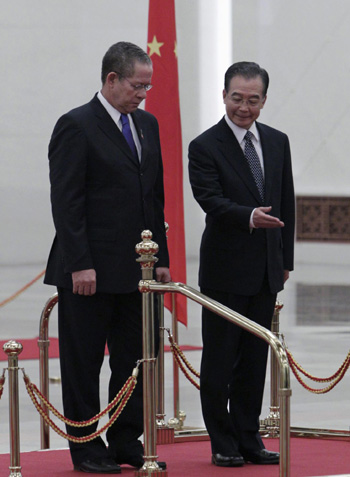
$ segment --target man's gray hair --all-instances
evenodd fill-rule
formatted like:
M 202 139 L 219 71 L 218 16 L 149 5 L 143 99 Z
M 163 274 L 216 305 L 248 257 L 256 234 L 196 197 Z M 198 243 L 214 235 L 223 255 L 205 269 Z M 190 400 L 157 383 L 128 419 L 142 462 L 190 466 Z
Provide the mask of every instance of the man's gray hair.
M 102 62 L 101 79 L 103 84 L 105 83 L 107 76 L 110 72 L 116 72 L 120 79 L 130 77 L 133 75 L 135 62 L 143 63 L 152 66 L 152 61 L 145 51 L 136 45 L 128 42 L 118 42 L 110 47 L 104 56 Z

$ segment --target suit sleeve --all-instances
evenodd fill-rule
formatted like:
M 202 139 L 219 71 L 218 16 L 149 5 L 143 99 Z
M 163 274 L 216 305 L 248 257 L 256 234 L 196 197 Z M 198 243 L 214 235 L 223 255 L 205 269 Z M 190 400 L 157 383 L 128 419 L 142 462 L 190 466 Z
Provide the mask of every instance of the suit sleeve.
M 59 119 L 54 129 L 49 146 L 49 158 L 52 212 L 57 236 L 63 259 L 65 273 L 80 270 L 93 268 L 93 264 L 86 233 L 86 213 L 85 209 L 86 199 L 86 194 L 87 142 L 84 133 L 68 114 Z
M 228 190 L 230 186 L 234 187 L 232 180 L 225 171 L 219 164 L 212 147 L 205 145 L 202 141 L 194 140 L 189 144 L 189 176 L 193 194 L 195 198 L 205 213 L 224 224 L 240 228 L 245 230 L 249 230 L 249 220 L 254 207 L 240 205 L 231 198 Z
M 283 253 L 284 269 L 291 271 L 294 269 L 294 253 L 295 231 L 295 199 L 293 179 L 290 145 L 288 139 L 286 136 L 284 159 L 284 165 L 282 178 L 281 197 L 281 219 L 285 225 L 281 230 L 283 243 Z

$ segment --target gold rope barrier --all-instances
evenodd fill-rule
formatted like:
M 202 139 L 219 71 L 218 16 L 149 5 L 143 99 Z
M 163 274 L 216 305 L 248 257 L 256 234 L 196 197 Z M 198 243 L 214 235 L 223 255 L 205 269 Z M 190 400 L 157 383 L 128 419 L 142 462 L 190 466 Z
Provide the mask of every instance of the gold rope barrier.
M 127 393 L 128 388 L 134 389 L 137 383 L 136 379 L 138 374 L 138 365 L 133 371 L 132 376 L 128 378 L 128 379 L 122 388 L 118 393 L 114 399 L 107 405 L 107 407 L 95 416 L 88 420 L 84 421 L 73 421 L 67 418 L 56 410 L 46 398 L 40 391 L 37 386 L 30 381 L 29 377 L 25 373 L 23 369 L 22 370 L 24 376 L 24 380 L 27 390 L 31 397 L 33 396 L 37 402 L 35 395 L 37 395 L 40 399 L 54 415 L 64 423 L 69 425 L 73 427 L 85 427 L 95 423 L 104 416 L 116 406 L 121 399 L 123 395 Z M 39 404 L 40 408 L 44 412 L 43 406 Z
M 12 295 L 6 299 L 1 302 L 0 303 L 0 307 L 4 306 L 5 305 L 10 302 L 16 298 L 27 289 L 31 286 L 37 281 L 44 275 L 46 270 L 44 270 L 34 278 L 20 289 Z
M 295 360 L 294 358 L 287 348 L 286 349 L 287 356 L 290 367 L 299 383 L 307 390 L 315 394 L 324 394 L 328 392 L 336 386 L 342 379 L 350 366 L 350 350 L 347 355 L 347 356 L 342 364 L 338 370 L 331 376 L 327 378 L 318 378 L 305 371 Z M 302 374 L 311 380 L 315 382 L 325 383 L 326 382 L 331 382 L 331 384 L 325 387 L 320 389 L 312 388 L 305 383 L 299 374 Z
M 177 344 L 174 340 L 170 330 L 165 328 L 168 333 L 168 337 L 170 344 L 170 348 L 179 366 L 183 373 L 192 384 L 199 390 L 200 386 L 190 375 L 187 371 L 186 368 L 195 376 L 199 379 L 200 375 L 199 372 L 196 371 L 188 361 L 184 354 Z
M 55 409 L 46 399 L 35 385 L 31 383 L 29 378 L 22 368 L 26 389 L 36 409 L 43 418 L 57 434 L 66 439 L 73 442 L 78 443 L 88 442 L 94 439 L 114 424 L 123 410 L 131 396 L 137 383 L 137 376 L 139 371 L 137 366 L 133 371 L 132 376 L 128 378 L 123 387 L 109 405 L 101 412 L 89 420 L 78 422 L 66 418 Z M 36 398 L 35 394 L 39 396 L 41 400 L 45 403 L 48 409 L 63 422 L 72 426 L 73 427 L 85 427 L 94 423 L 101 417 L 108 413 L 120 401 L 108 422 L 98 430 L 88 436 L 76 437 L 63 432 L 48 416 L 45 411 Z
M 307 390 L 316 394 L 325 394 L 334 388 L 342 379 L 350 366 L 350 350 L 340 367 L 332 376 L 324 378 L 319 378 L 312 375 L 303 369 L 295 360 L 293 356 L 285 345 L 284 340 L 283 341 L 283 345 L 285 349 L 290 367 L 299 383 Z M 199 384 L 193 379 L 187 371 L 186 367 L 195 377 L 200 378 L 200 374 L 192 366 L 188 361 L 183 352 L 175 341 L 168 327 L 163 329 L 168 332 L 168 337 L 170 345 L 170 348 L 180 368 L 189 381 L 199 390 L 200 388 Z M 300 375 L 301 374 L 315 382 L 326 383 L 332 383 L 325 387 L 320 389 L 312 388 L 305 383 Z

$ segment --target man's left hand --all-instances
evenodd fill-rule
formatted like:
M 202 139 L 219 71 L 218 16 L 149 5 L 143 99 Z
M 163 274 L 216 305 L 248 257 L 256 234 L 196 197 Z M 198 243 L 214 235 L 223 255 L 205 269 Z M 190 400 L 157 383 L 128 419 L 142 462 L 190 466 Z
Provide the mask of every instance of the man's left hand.
M 156 281 L 160 282 L 167 283 L 171 281 L 171 277 L 170 273 L 169 268 L 165 267 L 160 267 L 155 269 Z

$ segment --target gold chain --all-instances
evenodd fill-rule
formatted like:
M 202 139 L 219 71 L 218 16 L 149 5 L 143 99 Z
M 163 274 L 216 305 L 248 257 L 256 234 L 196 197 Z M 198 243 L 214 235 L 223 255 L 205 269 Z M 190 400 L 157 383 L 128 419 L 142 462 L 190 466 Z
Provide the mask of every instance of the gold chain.
M 39 413 L 48 425 L 58 434 L 62 437 L 70 441 L 77 443 L 88 442 L 94 439 L 114 424 L 125 407 L 133 392 L 137 383 L 136 377 L 134 374 L 130 377 L 128 379 L 122 389 L 113 400 L 106 408 L 106 409 L 88 421 L 77 422 L 67 419 L 54 408 L 44 397 L 37 388 L 36 386 L 31 383 L 27 375 L 23 371 L 25 384 L 27 391 L 34 405 Z M 99 417 L 106 414 L 111 408 L 115 407 L 116 403 L 120 401 L 110 419 L 102 428 L 87 436 L 80 437 L 76 437 L 63 432 L 49 417 L 38 401 L 35 394 L 42 396 L 47 407 L 62 421 L 67 424 L 76 427 L 85 427 L 97 421 Z

